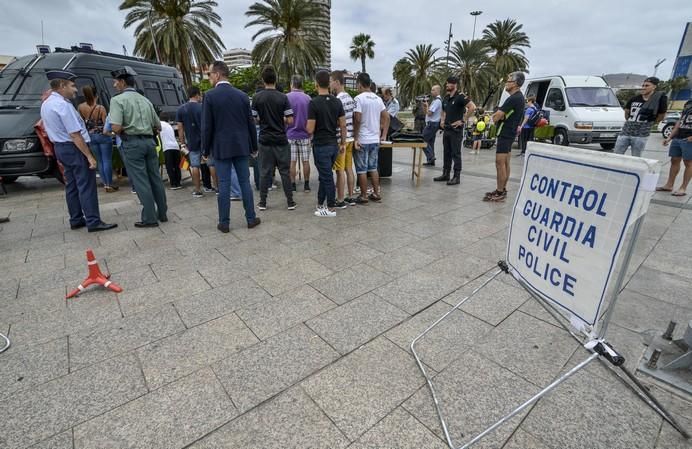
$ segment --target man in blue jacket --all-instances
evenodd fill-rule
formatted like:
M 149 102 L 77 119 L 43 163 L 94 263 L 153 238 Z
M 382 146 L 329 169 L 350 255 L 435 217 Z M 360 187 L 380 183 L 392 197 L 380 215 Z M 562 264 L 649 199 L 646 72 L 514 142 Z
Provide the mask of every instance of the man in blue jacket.
M 202 115 L 202 155 L 204 160 L 210 155 L 214 158 L 218 179 L 219 194 L 217 198 L 219 217 L 218 230 L 224 233 L 230 232 L 230 200 L 232 167 L 234 167 L 239 180 L 248 228 L 253 228 L 260 224 L 260 219 L 255 215 L 253 193 L 249 180 L 249 156 L 258 152 L 255 127 L 248 95 L 230 85 L 228 80 L 229 70 L 223 61 L 214 61 L 209 75 L 211 83 L 216 86 L 205 94 Z

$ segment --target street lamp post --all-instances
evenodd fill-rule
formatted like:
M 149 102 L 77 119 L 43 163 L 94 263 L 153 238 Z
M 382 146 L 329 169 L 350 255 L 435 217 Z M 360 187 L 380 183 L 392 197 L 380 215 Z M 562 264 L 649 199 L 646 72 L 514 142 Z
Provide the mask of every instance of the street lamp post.
M 655 77 L 657 73 L 657 71 L 660 65 L 667 60 L 664 58 L 662 59 L 657 60 L 656 65 L 655 63 L 654 70 L 655 68 L 653 75 Z
M 159 63 L 161 63 L 161 60 L 153 29 L 151 17 L 152 9 L 149 9 L 148 14 L 148 19 L 151 36 L 158 64 Z
M 449 30 L 448 39 L 443 42 L 446 44 L 446 52 L 447 56 L 446 57 L 446 61 L 447 69 L 449 69 L 449 58 L 451 42 L 453 36 L 452 31 L 452 23 L 450 23 Z
M 475 34 L 477 17 L 482 14 L 482 11 L 473 11 L 469 13 L 474 17 L 474 24 L 473 28 L 472 41 L 475 40 Z

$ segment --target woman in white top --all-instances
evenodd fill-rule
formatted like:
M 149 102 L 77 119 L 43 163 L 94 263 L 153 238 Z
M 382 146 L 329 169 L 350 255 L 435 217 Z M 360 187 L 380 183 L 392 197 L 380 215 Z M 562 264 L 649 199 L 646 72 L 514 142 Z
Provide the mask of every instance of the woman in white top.
M 164 154 L 165 163 L 171 190 L 177 190 L 182 188 L 181 183 L 180 154 L 180 148 L 175 136 L 172 126 L 167 122 L 161 121 L 160 143 Z

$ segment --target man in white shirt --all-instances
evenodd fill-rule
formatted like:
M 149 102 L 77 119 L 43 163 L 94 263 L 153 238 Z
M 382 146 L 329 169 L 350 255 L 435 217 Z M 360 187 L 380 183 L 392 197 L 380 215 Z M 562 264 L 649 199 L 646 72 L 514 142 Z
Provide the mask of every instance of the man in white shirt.
M 161 149 L 164 153 L 164 157 L 166 169 L 168 176 L 171 190 L 178 190 L 182 188 L 181 183 L 180 154 L 179 145 L 175 137 L 174 131 L 172 127 L 168 122 L 161 120 L 161 130 L 159 136 Z
M 389 125 L 390 117 L 382 100 L 375 94 L 370 91 L 371 81 L 370 76 L 366 73 L 360 73 L 357 78 L 359 95 L 355 97 L 355 107 L 353 117 L 353 134 L 355 138 L 354 147 L 354 158 L 360 191 L 360 196 L 354 201 L 358 204 L 366 204 L 370 200 L 377 202 L 381 202 L 381 196 L 378 169 L 379 142 L 385 140 Z M 367 197 L 367 179 L 369 173 L 373 187 L 373 193 Z

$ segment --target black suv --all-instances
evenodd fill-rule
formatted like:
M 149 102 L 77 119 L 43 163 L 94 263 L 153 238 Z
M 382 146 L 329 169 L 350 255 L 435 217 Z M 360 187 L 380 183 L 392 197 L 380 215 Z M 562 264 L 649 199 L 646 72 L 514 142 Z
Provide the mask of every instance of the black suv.
M 44 72 L 51 70 L 69 70 L 77 75 L 78 96 L 75 100 L 75 106 L 84 101 L 81 90 L 84 85 L 95 86 L 101 104 L 109 108 L 110 99 L 115 93 L 111 71 L 121 68 L 125 65 L 132 67 L 138 74 L 136 78 L 137 88 L 141 89 L 152 103 L 164 112 L 166 120 L 174 120 L 176 110 L 186 97 L 180 73 L 174 68 L 137 58 L 102 52 L 84 48 L 73 47 L 69 49 L 56 48 L 53 53 L 42 53 L 20 57 L 9 64 L 0 72 L 0 175 L 5 183 L 14 182 L 19 176 L 32 175 L 43 177 L 55 177 L 62 182 L 62 177 L 51 150 L 42 148 L 33 126 L 40 120 L 40 109 L 42 96 L 50 87 Z

